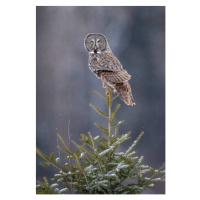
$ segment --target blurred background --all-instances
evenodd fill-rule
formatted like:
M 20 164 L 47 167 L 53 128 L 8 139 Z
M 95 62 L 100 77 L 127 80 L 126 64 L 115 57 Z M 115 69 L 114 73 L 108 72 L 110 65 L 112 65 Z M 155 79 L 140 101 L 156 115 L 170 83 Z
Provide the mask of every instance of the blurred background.
M 130 130 L 133 137 L 121 145 L 121 151 L 126 150 L 128 145 L 131 145 L 141 131 L 145 131 L 143 137 L 135 148 L 138 152 L 138 156 L 144 155 L 144 163 L 158 169 L 165 161 L 165 7 L 155 6 L 135 6 L 133 7 L 36 7 L 36 121 L 36 144 L 45 154 L 49 155 L 52 151 L 58 156 L 56 132 L 66 135 L 70 118 L 70 124 L 69 128 L 72 140 L 78 141 L 81 133 L 87 133 L 89 130 L 94 136 L 101 135 L 100 130 L 93 125 L 94 121 L 103 125 L 106 124 L 104 119 L 89 106 L 89 102 L 106 111 L 106 103 L 97 95 L 91 91 L 96 90 L 104 94 L 101 81 L 88 69 L 88 53 L 84 48 L 84 38 L 89 33 L 102 33 L 107 37 L 110 47 L 114 54 L 132 77 L 129 82 L 132 88 L 133 96 L 136 102 L 136 106 L 127 106 L 118 97 L 113 103 L 120 103 L 121 107 L 117 115 L 117 120 L 126 120 L 119 128 L 119 134 L 125 133 Z M 52 178 L 53 174 L 57 172 L 52 166 L 48 167 L 43 167 L 38 164 L 43 160 L 37 155 L 36 162 L 36 179 L 41 180 L 45 176 Z M 158 183 L 156 187 L 143 192 L 153 194 L 165 194 L 165 183 Z

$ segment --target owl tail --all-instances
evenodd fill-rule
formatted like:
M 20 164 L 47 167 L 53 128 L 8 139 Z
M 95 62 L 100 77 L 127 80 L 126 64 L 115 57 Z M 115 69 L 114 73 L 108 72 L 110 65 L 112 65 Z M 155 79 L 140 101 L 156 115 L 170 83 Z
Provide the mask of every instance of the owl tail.
M 123 101 L 128 105 L 136 105 L 136 104 L 133 98 L 130 85 L 128 82 L 129 81 L 124 81 L 126 82 L 118 83 L 115 85 L 115 88 L 119 96 L 122 100 Z

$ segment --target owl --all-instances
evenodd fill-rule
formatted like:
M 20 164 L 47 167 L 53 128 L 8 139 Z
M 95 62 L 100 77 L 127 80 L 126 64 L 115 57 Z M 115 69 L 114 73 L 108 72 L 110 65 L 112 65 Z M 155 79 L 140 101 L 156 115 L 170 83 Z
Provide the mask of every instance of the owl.
M 117 92 L 117 93 L 122 100 L 123 101 L 128 105 L 135 105 L 135 102 L 133 98 L 130 85 L 128 81 L 129 81 L 131 77 L 123 67 L 117 58 L 115 57 L 110 48 L 106 38 L 103 34 L 97 33 L 89 33 L 86 37 L 84 41 L 84 45 L 85 49 L 89 52 L 89 62 L 88 62 L 90 70 L 100 79 L 101 79 L 103 86 L 106 90 L 108 92 L 112 91 Z

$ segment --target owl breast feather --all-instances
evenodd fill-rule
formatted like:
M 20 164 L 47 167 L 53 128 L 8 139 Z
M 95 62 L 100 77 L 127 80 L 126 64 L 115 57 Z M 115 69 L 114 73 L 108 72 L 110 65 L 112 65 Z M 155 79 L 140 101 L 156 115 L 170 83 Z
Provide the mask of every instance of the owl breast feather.
M 104 53 L 100 54 L 91 54 L 89 57 L 89 66 L 90 68 L 93 72 L 101 70 L 116 72 L 121 71 L 123 68 L 121 64 L 116 57 L 112 54 L 113 55 L 107 54 L 103 54 Z

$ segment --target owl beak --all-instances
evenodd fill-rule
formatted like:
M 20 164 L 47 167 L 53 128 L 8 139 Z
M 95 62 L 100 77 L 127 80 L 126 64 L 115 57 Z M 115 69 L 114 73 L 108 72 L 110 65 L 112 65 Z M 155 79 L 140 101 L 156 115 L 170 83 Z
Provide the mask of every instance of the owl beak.
M 95 44 L 94 50 L 95 54 L 97 52 L 97 48 Z

